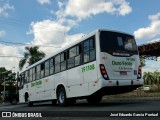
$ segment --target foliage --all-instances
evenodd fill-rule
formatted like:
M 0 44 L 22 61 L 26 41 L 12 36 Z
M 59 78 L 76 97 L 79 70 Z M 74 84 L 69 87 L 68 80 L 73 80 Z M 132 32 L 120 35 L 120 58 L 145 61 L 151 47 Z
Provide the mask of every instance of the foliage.
M 21 59 L 19 63 L 19 69 L 22 70 L 22 69 L 27 62 L 30 66 L 31 65 L 35 63 L 45 57 L 45 53 L 41 51 L 39 51 L 39 47 L 37 46 L 33 46 L 35 47 L 25 47 L 26 52 L 24 52 L 24 58 Z
M 141 56 L 140 59 L 140 63 L 143 68 L 145 65 L 145 60 L 143 56 Z
M 12 71 L 10 70 L 6 70 L 6 68 L 4 67 L 0 67 L 0 83 L 1 85 L 4 80 L 4 78 L 6 82 L 10 82 L 17 81 L 15 80 L 16 74 L 17 73 L 12 73 Z
M 16 87 L 12 84 L 16 81 L 15 76 L 16 78 L 16 73 L 12 73 L 12 71 L 10 70 L 6 70 L 6 68 L 4 67 L 0 67 L 0 92 L 4 90 L 4 87 L 2 84 L 4 81 L 5 78 L 5 82 L 6 81 L 8 85 L 6 86 L 5 87 L 6 87 L 5 90 L 8 91 L 15 91 L 16 89 Z M 0 97 L 0 103 L 2 100 L 0 95 Z
M 154 88 L 156 89 L 151 89 L 146 92 L 160 92 L 160 88 Z
M 146 85 L 151 85 L 156 84 L 160 84 L 160 72 L 158 72 L 157 70 L 153 72 L 144 72 L 143 77 L 145 86 Z

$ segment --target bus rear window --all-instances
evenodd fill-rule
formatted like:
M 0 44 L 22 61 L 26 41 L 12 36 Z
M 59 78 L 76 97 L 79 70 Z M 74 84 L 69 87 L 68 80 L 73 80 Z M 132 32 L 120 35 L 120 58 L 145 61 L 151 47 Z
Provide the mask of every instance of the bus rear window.
M 116 52 L 116 51 L 120 52 L 118 51 L 122 52 L 133 53 L 137 54 L 138 53 L 137 48 L 137 47 L 134 37 L 130 35 L 116 32 L 105 31 L 101 31 L 100 36 L 100 44 L 101 52 Z

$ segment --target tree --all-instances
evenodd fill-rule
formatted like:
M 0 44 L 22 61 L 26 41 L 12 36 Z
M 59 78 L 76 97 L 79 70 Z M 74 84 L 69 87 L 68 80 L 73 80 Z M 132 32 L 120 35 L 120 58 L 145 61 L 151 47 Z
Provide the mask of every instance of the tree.
M 140 56 L 140 63 L 143 68 L 145 65 L 145 58 L 142 56 Z
M 149 85 L 149 84 L 152 85 L 153 83 L 153 77 L 151 72 L 144 72 L 143 78 L 144 80 L 144 84 Z
M 151 85 L 155 84 L 159 84 L 160 80 L 159 82 L 160 71 L 159 73 L 157 70 L 153 72 L 144 72 L 143 78 L 144 80 L 144 84 L 149 85 L 150 84 Z
M 12 71 L 10 70 L 6 70 L 6 68 L 4 67 L 0 67 L 0 85 L 1 86 L 0 89 L 1 92 L 3 87 L 1 85 L 4 81 L 5 78 L 5 81 L 10 85 L 8 86 L 13 86 L 13 82 L 14 82 L 17 80 L 15 79 L 16 73 L 12 73 Z
M 4 77 L 6 81 L 10 82 L 15 81 L 15 79 L 16 73 L 12 73 L 12 71 L 10 70 L 6 70 L 6 68 L 4 67 L 0 67 L 0 80 L 3 81 Z
M 37 46 L 33 46 L 35 47 L 25 47 L 26 52 L 24 52 L 24 58 L 21 59 L 19 63 L 19 69 L 22 70 L 22 69 L 27 62 L 30 66 L 31 65 L 37 62 L 43 58 L 45 57 L 45 53 L 41 51 L 39 51 L 39 47 Z
M 160 72 L 158 72 L 157 70 L 153 72 L 153 74 L 154 84 L 158 84 L 159 82 L 159 80 Z

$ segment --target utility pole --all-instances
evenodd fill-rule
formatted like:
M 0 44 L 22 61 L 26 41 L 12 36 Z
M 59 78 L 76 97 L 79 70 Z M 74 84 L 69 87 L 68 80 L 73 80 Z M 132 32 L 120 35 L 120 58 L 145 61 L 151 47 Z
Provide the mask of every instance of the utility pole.
M 5 92 L 5 75 L 4 77 L 4 89 L 3 93 L 4 91 L 3 96 L 4 96 L 3 103 L 5 102 L 5 95 L 6 97 Z

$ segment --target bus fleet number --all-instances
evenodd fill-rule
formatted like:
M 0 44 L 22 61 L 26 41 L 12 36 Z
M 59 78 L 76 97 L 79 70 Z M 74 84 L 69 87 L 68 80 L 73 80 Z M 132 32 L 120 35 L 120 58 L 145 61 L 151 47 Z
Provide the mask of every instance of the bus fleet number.
M 92 70 L 96 69 L 95 68 L 94 64 L 90 65 L 89 65 L 82 67 L 82 72 L 86 72 Z

